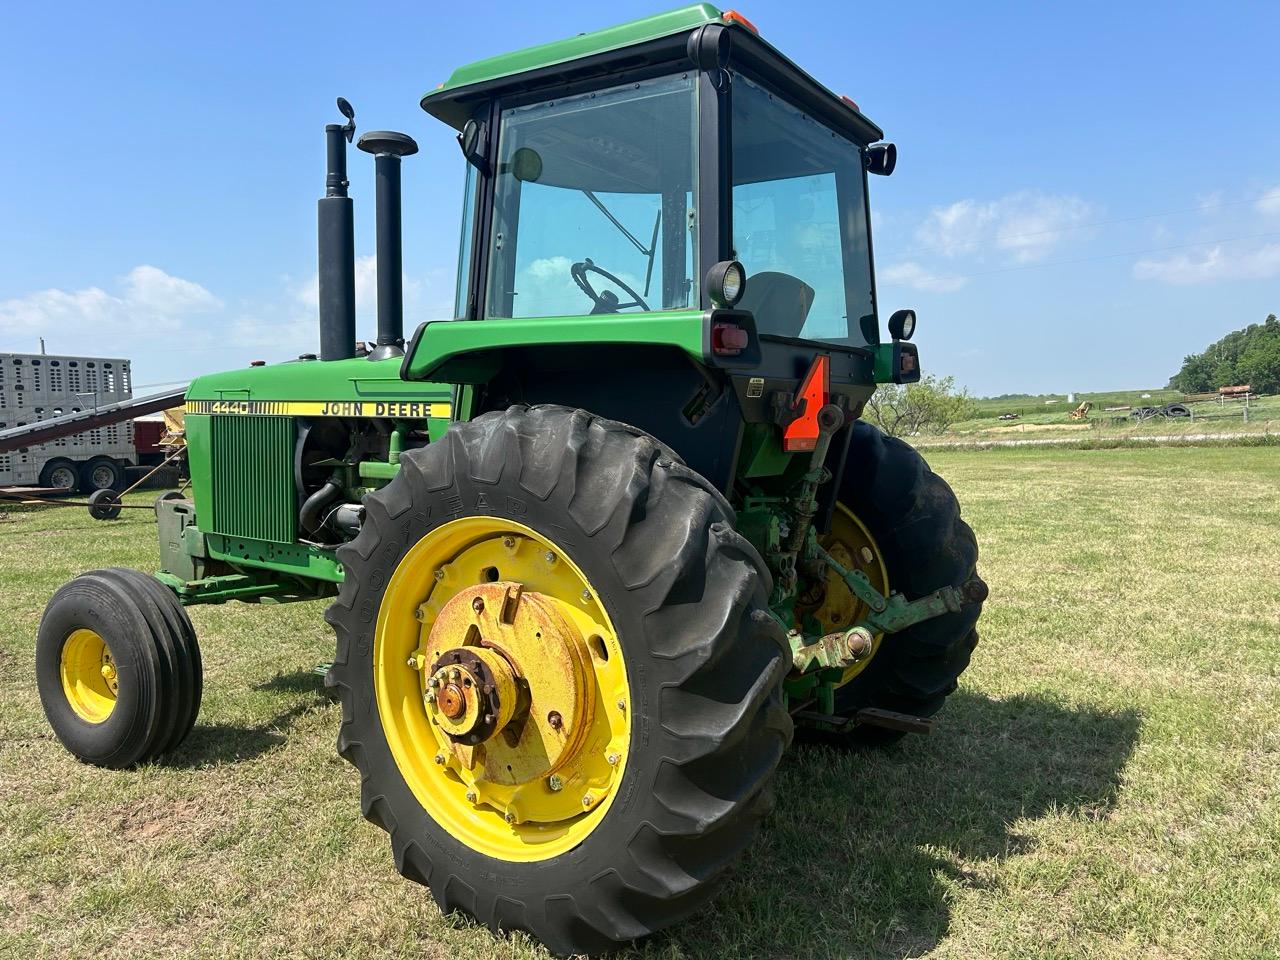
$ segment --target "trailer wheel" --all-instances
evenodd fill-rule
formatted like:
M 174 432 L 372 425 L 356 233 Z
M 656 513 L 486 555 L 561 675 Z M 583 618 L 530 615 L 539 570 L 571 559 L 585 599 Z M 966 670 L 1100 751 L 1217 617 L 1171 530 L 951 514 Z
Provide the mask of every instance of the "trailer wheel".
M 346 573 L 338 599 L 325 614 L 337 634 L 337 652 L 326 682 L 338 690 L 344 713 L 337 749 L 360 770 L 363 814 L 389 833 L 397 870 L 429 888 L 443 911 L 461 910 L 497 931 L 527 930 L 558 954 L 598 952 L 673 924 L 698 908 L 716 889 L 724 869 L 749 845 L 771 800 L 771 777 L 792 733 L 780 688 L 788 666 L 781 633 L 764 610 L 771 581 L 757 553 L 732 527 L 732 512 L 723 497 L 656 440 L 628 426 L 563 407 L 518 407 L 452 425 L 443 440 L 403 455 L 396 479 L 365 499 L 366 520 L 357 539 L 338 550 Z
M 86 493 L 91 493 L 98 490 L 122 490 L 126 482 L 126 473 L 120 462 L 108 457 L 94 457 L 81 467 L 80 476 L 80 491 Z
M 976 578 L 977 542 L 971 529 L 960 517 L 960 508 L 954 493 L 911 446 L 862 421 L 856 421 L 838 501 L 873 539 L 871 546 L 880 556 L 889 587 L 914 600 L 946 585 L 959 587 Z M 836 711 L 845 718 L 854 719 L 858 711 L 868 706 L 921 717 L 935 715 L 956 686 L 978 641 L 977 623 L 982 601 L 879 639 L 872 657 L 835 695 Z M 844 736 L 858 744 L 883 745 L 902 739 L 904 732 L 860 724 Z M 985 586 L 979 583 L 973 591 L 985 597 Z
M 112 489 L 101 489 L 93 492 L 88 499 L 88 510 L 91 517 L 101 521 L 117 519 L 121 513 L 120 496 Z
M 61 458 L 56 458 L 49 461 L 43 466 L 39 478 L 40 486 L 71 491 L 77 489 L 80 479 L 75 463 L 69 459 Z
M 202 694 L 201 659 L 192 623 L 172 593 L 153 578 L 134 570 L 112 568 L 88 572 L 63 585 L 51 598 L 42 617 L 36 644 L 37 685 L 45 714 L 58 739 L 80 760 L 99 766 L 122 769 L 157 757 L 177 747 L 192 729 Z

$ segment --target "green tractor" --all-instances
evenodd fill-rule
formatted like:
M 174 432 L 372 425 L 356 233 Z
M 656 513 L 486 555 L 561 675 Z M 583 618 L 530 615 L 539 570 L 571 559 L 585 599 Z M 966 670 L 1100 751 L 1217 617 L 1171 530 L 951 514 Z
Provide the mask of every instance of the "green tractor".
M 355 114 L 327 128 L 329 181 L 320 209 L 321 355 L 198 378 L 185 400 L 192 496 L 158 501 L 161 571 L 98 570 L 76 577 L 53 595 L 38 631 L 38 681 L 48 719 L 65 746 L 87 763 L 126 768 L 173 751 L 193 727 L 201 695 L 200 653 L 185 606 L 234 600 L 267 603 L 326 598 L 337 645 L 325 679 L 342 704 L 338 751 L 359 769 L 363 815 L 389 833 L 397 870 L 430 888 L 442 911 L 461 910 L 496 931 L 527 930 L 559 953 L 601 951 L 680 921 L 707 901 L 770 807 L 772 776 L 798 725 L 847 744 L 885 744 L 928 726 L 969 661 L 986 587 L 976 573 L 977 546 L 951 491 L 911 447 L 858 419 L 877 384 L 918 380 L 913 312 L 895 311 L 882 339 L 869 228 L 868 174 L 891 174 L 897 152 L 850 99 L 832 94 L 763 39 L 743 16 L 701 4 L 464 66 L 420 102 L 457 133 L 467 172 L 454 321 L 424 323 L 402 340 L 400 161 L 418 148 L 404 133 L 365 133 L 358 146 L 377 157 L 378 342 L 355 342 L 351 205 L 345 167 Z

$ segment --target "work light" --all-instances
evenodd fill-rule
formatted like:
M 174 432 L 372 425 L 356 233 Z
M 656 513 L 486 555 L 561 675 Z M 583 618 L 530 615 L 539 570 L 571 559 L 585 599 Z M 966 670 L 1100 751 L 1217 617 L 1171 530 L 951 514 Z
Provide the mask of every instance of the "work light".
M 888 322 L 889 331 L 893 340 L 910 340 L 914 333 L 916 325 L 916 315 L 912 309 L 901 309 L 893 313 Z
M 741 298 L 745 291 L 746 281 L 745 271 L 741 263 L 735 260 L 717 262 L 707 273 L 707 291 L 711 300 L 721 307 L 733 307 Z

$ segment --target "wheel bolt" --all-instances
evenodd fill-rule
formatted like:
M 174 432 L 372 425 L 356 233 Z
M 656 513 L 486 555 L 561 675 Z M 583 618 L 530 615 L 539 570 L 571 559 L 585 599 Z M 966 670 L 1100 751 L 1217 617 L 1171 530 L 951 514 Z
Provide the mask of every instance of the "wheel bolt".
M 436 692 L 433 690 L 428 690 L 426 693 L 424 698 L 426 703 L 434 703 L 436 700 Z
M 510 537 L 503 537 L 502 543 L 505 548 L 510 549 L 514 548 L 515 544 L 514 538 Z
M 551 551 L 547 551 L 544 556 L 545 561 L 549 564 L 553 564 L 556 560 L 556 555 Z
M 612 752 L 606 755 L 606 759 L 609 764 L 615 766 L 620 762 L 620 755 Z
M 471 605 L 474 612 L 481 613 L 485 608 L 485 604 L 483 598 L 477 595 L 472 601 Z
M 508 809 L 504 816 L 505 821 L 509 824 L 513 824 L 516 819 L 516 815 Z
M 564 785 L 562 778 L 557 774 L 553 774 L 547 779 L 547 784 L 550 790 L 554 792 L 560 791 Z
M 581 594 L 581 598 L 583 602 L 590 602 L 591 598 L 591 594 L 589 589 L 584 589 Z
M 101 669 L 101 673 L 104 678 L 109 681 L 115 679 L 116 675 L 116 671 L 113 665 L 108 663 L 102 665 Z
M 446 756 L 442 753 L 437 753 L 434 758 L 435 763 L 438 765 L 444 765 L 446 762 Z
M 437 582 L 443 580 L 445 576 L 445 571 L 442 569 L 438 569 L 434 571 L 434 578 Z
M 618 709 L 623 712 L 627 711 L 626 710 L 626 703 L 624 699 L 619 699 L 616 704 Z
M 561 729 L 563 723 L 561 715 L 558 711 L 552 711 L 547 714 L 547 720 L 552 729 L 557 730 Z
M 595 801 L 595 799 L 592 795 L 588 794 L 583 796 L 582 801 L 583 805 L 588 808 L 592 806 Z
M 467 801 L 472 803 L 476 803 L 478 798 L 476 791 L 467 791 L 466 796 Z

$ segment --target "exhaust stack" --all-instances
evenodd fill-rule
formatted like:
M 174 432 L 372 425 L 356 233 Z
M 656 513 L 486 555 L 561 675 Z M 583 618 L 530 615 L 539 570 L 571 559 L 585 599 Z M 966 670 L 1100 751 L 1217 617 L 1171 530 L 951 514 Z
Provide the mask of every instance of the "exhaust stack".
M 355 356 L 355 286 L 353 206 L 347 192 L 346 144 L 352 140 L 355 131 L 354 111 L 348 101 L 339 96 L 336 106 L 347 119 L 346 125 L 330 124 L 325 126 L 327 160 L 326 195 L 318 201 L 318 263 L 320 354 L 322 361 L 347 359 Z
M 418 152 L 417 143 L 406 134 L 389 131 L 372 131 L 361 136 L 357 144 L 358 148 L 375 156 L 376 193 L 377 307 L 377 340 L 375 349 L 369 356 L 370 361 L 403 356 L 403 263 L 401 217 L 401 158 Z

